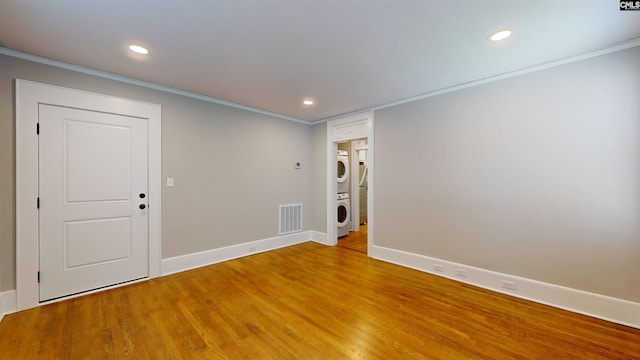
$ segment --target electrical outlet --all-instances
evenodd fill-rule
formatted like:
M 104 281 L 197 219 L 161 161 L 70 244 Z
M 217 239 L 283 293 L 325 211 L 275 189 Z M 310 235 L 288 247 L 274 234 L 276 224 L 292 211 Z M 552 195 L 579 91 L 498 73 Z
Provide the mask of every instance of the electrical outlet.
M 434 264 L 433 266 L 433 270 L 439 272 L 443 272 L 444 270 L 443 265 L 439 264 Z
M 456 276 L 463 277 L 467 277 L 467 271 L 463 269 L 456 269 L 455 272 Z
M 502 283 L 502 287 L 506 289 L 513 290 L 517 290 L 517 286 L 515 282 L 509 281 L 504 281 L 503 279 Z

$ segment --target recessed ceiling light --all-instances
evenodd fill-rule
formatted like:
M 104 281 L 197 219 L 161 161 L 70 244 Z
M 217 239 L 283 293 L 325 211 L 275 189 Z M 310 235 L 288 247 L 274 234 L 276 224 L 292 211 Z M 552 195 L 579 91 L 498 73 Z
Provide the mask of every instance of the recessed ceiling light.
M 136 53 L 145 55 L 148 54 L 148 50 L 145 48 L 141 46 L 137 45 L 130 45 L 129 48 L 132 51 Z
M 312 100 L 304 100 L 303 103 L 305 105 L 313 105 L 314 103 L 314 101 Z
M 500 41 L 505 39 L 512 35 L 510 30 L 502 30 L 492 34 L 489 39 L 492 41 Z

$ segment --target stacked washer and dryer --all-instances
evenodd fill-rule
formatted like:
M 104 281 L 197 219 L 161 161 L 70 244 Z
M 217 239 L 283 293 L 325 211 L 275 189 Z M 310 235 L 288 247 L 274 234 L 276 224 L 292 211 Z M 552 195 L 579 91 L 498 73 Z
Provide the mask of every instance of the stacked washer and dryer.
M 343 150 L 338 150 L 337 155 L 337 236 L 342 237 L 348 235 L 351 228 L 350 203 L 348 189 L 349 191 L 349 159 L 348 152 Z

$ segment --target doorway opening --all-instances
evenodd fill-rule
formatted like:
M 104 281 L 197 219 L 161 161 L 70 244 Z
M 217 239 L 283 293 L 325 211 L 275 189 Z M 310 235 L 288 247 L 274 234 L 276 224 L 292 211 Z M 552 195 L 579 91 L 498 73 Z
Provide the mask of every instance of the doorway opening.
M 338 246 L 348 249 L 367 254 L 367 236 L 368 224 L 367 201 L 368 185 L 367 138 L 337 143 L 337 164 L 338 186 L 337 203 L 337 222 Z
M 373 112 L 368 112 L 328 121 L 327 126 L 327 244 L 343 246 L 370 255 L 374 242 L 374 163 Z

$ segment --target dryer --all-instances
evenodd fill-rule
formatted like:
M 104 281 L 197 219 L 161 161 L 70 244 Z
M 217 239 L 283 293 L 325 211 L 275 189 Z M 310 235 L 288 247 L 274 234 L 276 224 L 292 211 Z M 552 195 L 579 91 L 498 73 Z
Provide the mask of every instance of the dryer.
M 351 228 L 350 207 L 349 193 L 338 193 L 337 196 L 337 236 L 341 237 L 345 236 L 349 234 Z
M 348 152 L 343 150 L 338 150 L 337 155 L 337 193 L 348 193 L 349 189 L 349 159 Z

